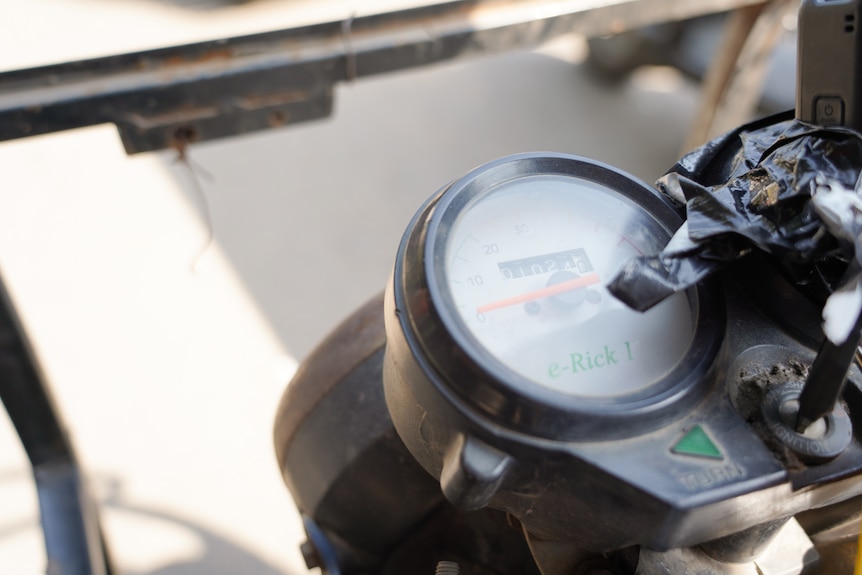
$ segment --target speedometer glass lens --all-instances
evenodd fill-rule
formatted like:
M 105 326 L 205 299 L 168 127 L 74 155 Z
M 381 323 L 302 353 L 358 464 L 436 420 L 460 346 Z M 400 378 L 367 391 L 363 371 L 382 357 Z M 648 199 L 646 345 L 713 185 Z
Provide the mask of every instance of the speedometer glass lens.
M 444 241 L 443 284 L 467 333 L 497 362 L 530 381 L 566 394 L 594 398 L 610 398 L 642 391 L 665 376 L 684 358 L 694 338 L 696 318 L 687 293 L 678 293 L 645 313 L 633 311 L 610 295 L 605 285 L 630 257 L 661 251 L 671 236 L 648 212 L 620 193 L 590 180 L 564 175 L 543 174 L 518 177 L 485 190 L 462 207 Z

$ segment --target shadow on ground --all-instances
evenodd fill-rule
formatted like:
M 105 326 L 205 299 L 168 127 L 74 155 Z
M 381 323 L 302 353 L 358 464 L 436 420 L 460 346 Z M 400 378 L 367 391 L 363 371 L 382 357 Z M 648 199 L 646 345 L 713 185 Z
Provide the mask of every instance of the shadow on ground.
M 128 529 L 112 530 L 110 524 L 106 528 L 109 552 L 116 556 L 116 547 L 130 548 L 139 542 L 145 550 L 149 545 L 144 541 L 127 541 L 132 537 L 137 537 L 157 531 L 162 538 L 167 533 L 182 533 L 186 539 L 194 542 L 194 551 L 189 559 L 178 559 L 150 569 L 143 569 L 127 566 L 118 561 L 118 575 L 225 575 L 289 575 L 279 568 L 275 567 L 246 548 L 198 522 L 175 514 L 129 503 L 123 496 L 121 482 L 112 478 L 98 477 L 98 491 L 104 492 L 100 506 L 103 525 L 106 516 L 120 514 L 125 518 L 126 526 L 131 521 L 145 529 L 132 531 Z M 24 532 L 41 532 L 37 516 L 20 517 L 0 517 L 0 545 L 4 539 L 19 537 Z M 0 471 L 0 488 L 22 487 L 33 480 L 29 472 L 15 470 Z M 126 539 L 123 545 L 112 545 L 112 538 L 117 544 L 120 537 Z M 158 563 L 160 558 L 155 557 L 153 562 Z M 166 533 L 165 524 L 171 530 Z M 44 548 L 40 540 L 39 547 Z

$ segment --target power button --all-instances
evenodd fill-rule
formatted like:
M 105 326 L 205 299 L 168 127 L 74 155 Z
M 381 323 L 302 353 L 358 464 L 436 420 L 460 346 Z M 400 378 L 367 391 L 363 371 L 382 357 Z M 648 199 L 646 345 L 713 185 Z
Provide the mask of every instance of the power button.
M 835 96 L 822 96 L 817 98 L 815 105 L 815 124 L 822 126 L 840 126 L 844 124 L 844 103 L 842 98 Z

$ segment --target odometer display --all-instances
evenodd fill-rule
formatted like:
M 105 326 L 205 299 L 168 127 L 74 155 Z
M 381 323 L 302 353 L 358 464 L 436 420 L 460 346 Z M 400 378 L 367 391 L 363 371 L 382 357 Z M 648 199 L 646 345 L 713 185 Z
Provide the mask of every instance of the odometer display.
M 498 262 L 497 266 L 503 279 L 519 279 L 529 276 L 547 274 L 559 271 L 569 271 L 583 274 L 592 271 L 592 267 L 583 248 L 531 256 L 514 260 Z M 499 245 L 495 243 L 486 244 L 485 251 L 489 254 L 499 253 Z

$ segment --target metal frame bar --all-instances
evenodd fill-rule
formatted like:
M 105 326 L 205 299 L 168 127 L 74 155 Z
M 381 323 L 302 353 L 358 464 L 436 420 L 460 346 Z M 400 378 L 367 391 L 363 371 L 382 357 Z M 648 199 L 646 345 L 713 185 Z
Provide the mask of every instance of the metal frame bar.
M 88 491 L 72 446 L 40 369 L 3 283 L 0 278 L 0 400 L 5 405 L 31 463 L 35 479 L 48 562 L 47 572 L 68 575 L 110 575 L 111 570 L 99 523 L 96 505 Z
M 338 82 L 441 62 L 478 54 L 532 48 L 569 31 L 596 37 L 666 21 L 679 20 L 756 4 L 764 0 L 514 0 L 459 0 L 422 7 L 253 35 L 8 72 L 0 74 L 0 141 L 103 123 L 116 123 L 128 154 L 161 149 L 324 117 L 331 113 L 334 85 Z

